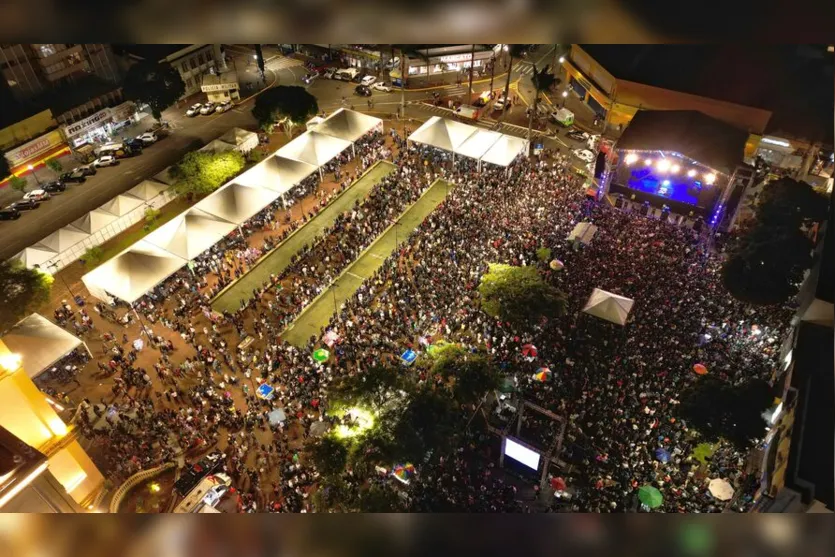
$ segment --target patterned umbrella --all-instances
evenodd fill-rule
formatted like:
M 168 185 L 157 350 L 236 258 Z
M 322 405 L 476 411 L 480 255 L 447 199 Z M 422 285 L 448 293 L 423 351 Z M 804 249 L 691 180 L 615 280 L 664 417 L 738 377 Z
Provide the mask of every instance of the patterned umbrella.
M 397 479 L 404 483 L 408 483 L 413 476 L 415 472 L 414 466 L 410 462 L 405 464 L 398 464 L 393 467 L 392 475 Z
M 564 263 L 557 259 L 555 259 L 551 261 L 549 265 L 552 270 L 556 271 L 560 271 L 564 269 Z
M 537 349 L 534 345 L 529 343 L 530 344 L 525 344 L 522 348 L 522 355 L 527 358 L 531 358 L 532 359 L 537 357 L 538 353 Z
M 330 355 L 329 351 L 325 349 L 321 348 L 314 351 L 312 355 L 313 359 L 318 363 L 322 363 L 328 360 Z
M 536 373 L 533 376 L 534 379 L 541 382 L 544 382 L 550 379 L 552 373 L 550 369 L 545 367 L 543 367 L 538 369 Z
M 644 485 L 638 489 L 638 497 L 641 503 L 652 509 L 661 506 L 663 502 L 663 496 L 657 488 L 649 485 Z

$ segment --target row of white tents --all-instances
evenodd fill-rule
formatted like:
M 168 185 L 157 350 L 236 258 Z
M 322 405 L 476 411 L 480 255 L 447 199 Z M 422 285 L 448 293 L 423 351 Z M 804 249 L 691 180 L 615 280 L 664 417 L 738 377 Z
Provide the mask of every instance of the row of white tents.
M 382 120 L 355 111 L 340 109 L 319 124 L 316 129 L 307 131 L 249 170 L 237 177 L 141 240 L 83 276 L 82 280 L 93 295 L 100 299 L 109 301 L 114 296 L 128 303 L 132 303 L 198 256 L 312 174 L 320 172 L 322 167 L 367 133 L 382 129 Z

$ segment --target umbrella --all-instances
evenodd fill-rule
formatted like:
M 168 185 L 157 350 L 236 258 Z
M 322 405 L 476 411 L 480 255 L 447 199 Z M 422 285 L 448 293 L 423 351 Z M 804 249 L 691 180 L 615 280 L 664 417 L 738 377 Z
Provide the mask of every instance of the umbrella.
M 663 448 L 658 448 L 655 452 L 656 459 L 665 464 L 669 462 L 671 458 L 671 454 Z
M 513 376 L 504 376 L 500 381 L 499 388 L 499 392 L 506 393 L 511 393 L 515 391 L 516 387 Z
M 730 483 L 723 479 L 719 478 L 711 479 L 707 488 L 713 497 L 720 501 L 728 501 L 734 496 L 734 490 Z
M 522 348 L 522 355 L 527 358 L 536 358 L 538 354 L 537 348 L 532 344 L 525 344 Z
M 323 436 L 329 429 L 329 423 L 325 421 L 317 421 L 310 425 L 310 434 L 316 437 Z
M 276 409 L 268 413 L 269 424 L 276 425 L 285 421 L 286 417 L 282 409 Z
M 339 339 L 339 335 L 333 330 L 328 330 L 323 337 L 323 341 L 328 347 L 332 347 Z
M 698 363 L 693 366 L 693 370 L 696 374 L 700 375 L 704 375 L 708 373 L 708 371 L 706 367 L 702 364 Z
M 547 381 L 551 376 L 551 369 L 544 367 L 538 369 L 536 373 L 533 376 L 534 379 L 541 382 Z
M 552 478 L 550 483 L 552 488 L 556 491 L 563 491 L 567 488 L 565 481 L 562 477 L 556 477 Z
M 417 356 L 416 352 L 409 349 L 404 352 L 400 357 L 402 362 L 406 365 L 410 365 L 416 360 Z
M 394 466 L 393 469 L 392 474 L 395 478 L 404 483 L 409 483 L 409 481 L 415 473 L 415 468 L 410 462 L 405 464 L 399 464 Z
M 325 349 L 321 348 L 314 351 L 312 355 L 313 359 L 318 363 L 322 363 L 328 360 L 330 355 L 329 351 Z
M 660 491 L 655 487 L 648 485 L 641 486 L 638 491 L 638 497 L 641 503 L 652 509 L 660 506 L 663 502 L 663 497 Z
M 555 259 L 551 261 L 549 265 L 551 269 L 555 271 L 559 271 L 563 270 L 564 266 L 563 262 L 557 259 Z
M 450 344 L 446 340 L 441 339 L 430 345 L 426 349 L 427 353 L 433 358 L 437 357 L 442 349 Z

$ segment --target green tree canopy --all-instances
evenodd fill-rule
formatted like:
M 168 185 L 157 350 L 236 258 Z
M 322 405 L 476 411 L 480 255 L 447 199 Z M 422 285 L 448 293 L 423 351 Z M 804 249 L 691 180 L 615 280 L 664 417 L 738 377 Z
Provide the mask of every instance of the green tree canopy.
M 34 269 L 28 269 L 20 262 L 1 261 L 0 266 L 0 332 L 6 331 L 22 318 L 35 311 L 49 299 L 53 277 Z
M 130 66 L 126 74 L 122 86 L 125 97 L 138 103 L 148 103 L 155 119 L 160 120 L 162 111 L 176 103 L 185 93 L 185 85 L 178 71 L 169 64 L 162 64 L 151 61 L 140 61 Z
M 314 464 L 320 473 L 326 476 L 331 476 L 340 474 L 344 471 L 348 458 L 348 448 L 345 443 L 331 436 L 325 436 L 310 447 L 310 455 Z
M 5 155 L 4 151 L 0 150 L 0 180 L 4 179 L 10 175 L 11 175 L 11 168 L 8 160 Z
M 397 418 L 390 420 L 392 437 L 396 443 L 394 456 L 398 461 L 415 463 L 423 461 L 429 451 L 444 454 L 454 446 L 454 440 L 460 425 L 459 421 L 460 415 L 453 401 L 442 392 L 425 387 L 412 394 Z M 385 416 L 381 421 L 387 424 Z
M 26 179 L 19 176 L 13 176 L 9 179 L 9 183 L 12 188 L 17 191 L 24 192 L 26 188 L 28 183 Z
M 371 407 L 379 410 L 385 403 L 398 397 L 398 391 L 410 389 L 410 383 L 404 379 L 402 370 L 385 366 L 373 366 L 364 372 L 353 376 L 345 376 L 329 389 L 329 396 L 332 405 L 351 407 L 354 406 Z
M 499 387 L 500 383 L 500 376 L 496 369 L 485 355 L 480 353 L 472 353 L 456 345 L 449 345 L 442 349 L 433 366 L 432 372 L 443 377 L 452 384 L 452 393 L 455 400 L 460 403 L 467 404 L 478 402 L 486 393 Z
M 814 190 L 810 184 L 788 178 L 783 178 L 768 183 L 763 189 L 759 196 L 756 209 L 757 223 L 766 226 L 782 226 L 797 228 L 811 221 L 821 221 L 825 219 L 827 214 L 828 202 L 826 196 Z
M 245 160 L 242 154 L 236 151 L 217 153 L 202 151 L 195 151 L 187 154 L 177 163 L 171 167 L 169 173 L 174 180 L 173 189 L 177 194 L 192 194 L 199 195 L 211 193 L 238 174 L 244 168 Z
M 262 92 L 256 99 L 252 112 L 262 129 L 269 132 L 276 124 L 283 123 L 288 133 L 294 125 L 302 124 L 319 111 L 318 105 L 315 97 L 302 87 L 296 86 L 278 86 Z
M 365 513 L 378 513 L 397 512 L 402 510 L 403 504 L 396 491 L 390 484 L 373 484 L 360 492 L 359 499 L 359 511 Z
M 481 307 L 488 314 L 498 319 L 512 321 L 520 324 L 542 317 L 552 318 L 564 313 L 567 299 L 561 292 L 544 281 L 534 266 L 523 267 L 500 264 L 490 264 L 488 273 L 483 275 L 478 289 L 481 297 Z

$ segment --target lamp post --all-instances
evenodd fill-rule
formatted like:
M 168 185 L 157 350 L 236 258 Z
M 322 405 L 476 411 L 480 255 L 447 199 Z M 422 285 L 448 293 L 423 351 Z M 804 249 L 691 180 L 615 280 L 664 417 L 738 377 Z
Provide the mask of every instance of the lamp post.
M 568 95 L 568 91 L 567 90 L 563 90 L 561 94 L 560 104 L 559 108 L 563 108 L 565 104 Z
M 27 167 L 30 172 L 31 170 L 31 172 L 37 183 L 40 187 L 41 184 L 38 177 L 36 173 L 35 167 L 31 164 L 30 163 Z
M 62 275 L 60 278 L 62 282 L 70 294 L 72 299 L 75 301 L 75 296 L 71 289 L 66 281 Z M 53 276 L 57 275 L 58 270 L 56 262 L 49 265 L 49 269 L 54 271 Z
M 142 318 L 140 313 L 135 309 L 137 308 L 132 308 L 135 315 L 136 315 L 145 334 L 148 339 L 150 345 L 155 348 L 156 346 L 155 342 L 153 338 L 149 333 Z

